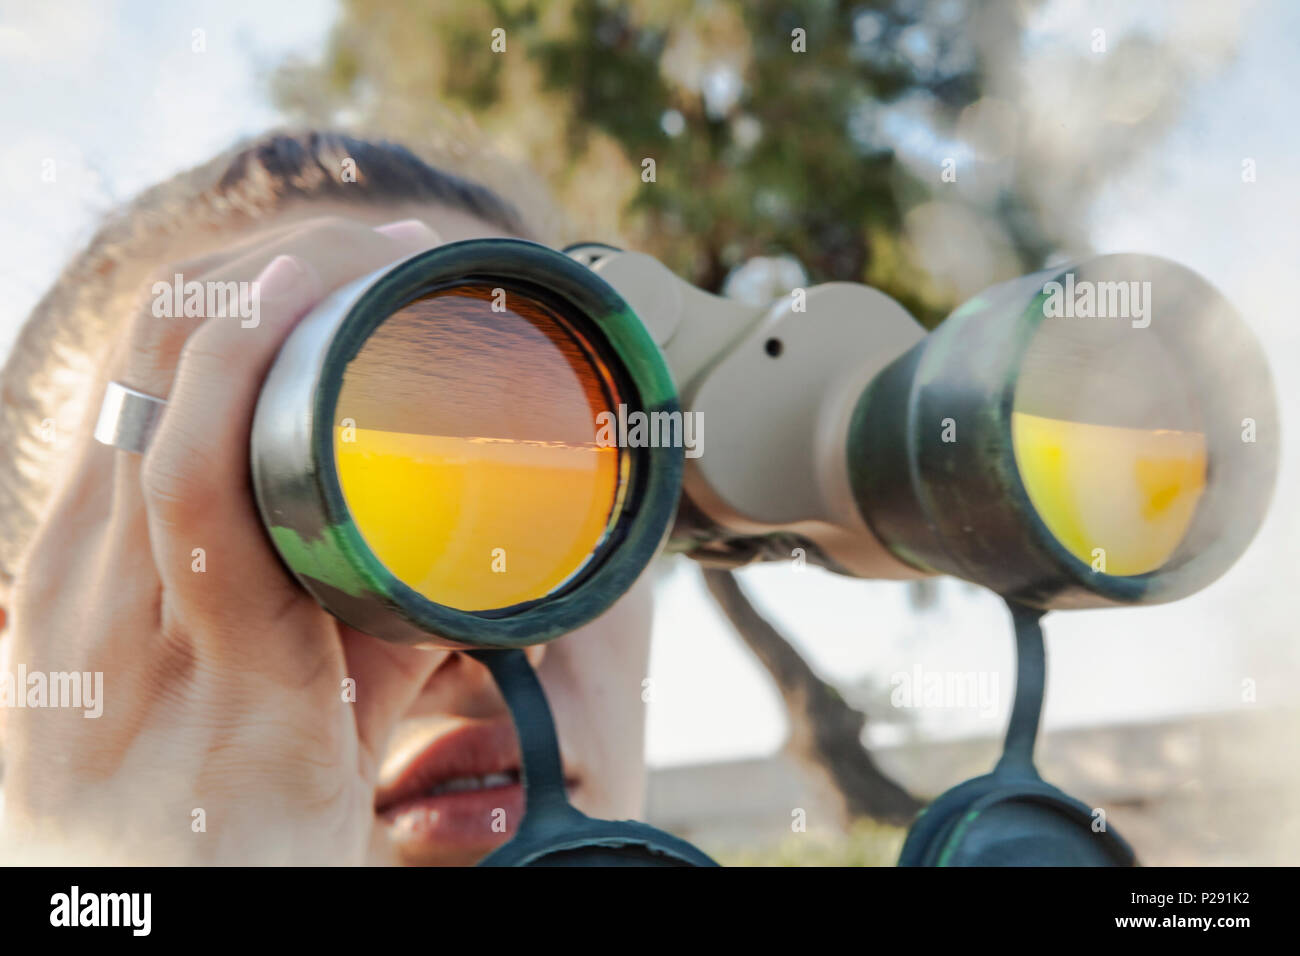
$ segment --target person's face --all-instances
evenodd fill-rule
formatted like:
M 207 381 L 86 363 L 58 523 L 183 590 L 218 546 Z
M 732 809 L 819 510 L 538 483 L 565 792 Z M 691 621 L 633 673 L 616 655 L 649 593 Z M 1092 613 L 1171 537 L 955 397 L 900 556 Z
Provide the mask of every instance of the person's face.
M 485 667 L 458 653 L 428 652 L 441 658 L 419 697 L 398 726 L 382 764 L 378 802 L 386 836 L 404 863 L 470 863 L 511 835 L 492 830 L 502 809 L 511 834 L 523 813 L 517 744 L 505 705 Z M 642 679 L 646 669 L 652 603 L 648 575 L 601 619 L 530 653 L 553 710 L 571 796 L 578 808 L 594 816 L 617 820 L 640 815 L 644 784 Z
M 410 864 L 471 864 L 513 835 L 524 813 L 518 747 L 507 708 L 486 668 L 466 655 L 444 650 L 415 651 L 405 647 L 395 651 L 412 654 L 412 665 L 427 675 L 422 690 L 398 724 L 380 764 L 374 860 Z M 640 815 L 644 787 L 642 682 L 647 666 L 652 605 L 648 572 L 610 611 L 596 621 L 549 644 L 528 650 L 553 709 L 571 797 L 576 806 L 594 816 L 619 819 Z M 365 206 L 315 202 L 262 221 L 256 229 L 202 233 L 169 244 L 164 260 L 138 263 L 142 277 L 174 260 L 220 256 L 228 247 L 255 244 L 297 221 L 323 216 L 344 216 L 374 225 L 415 218 L 434 229 L 445 242 L 502 235 L 501 230 L 467 213 L 429 205 Z

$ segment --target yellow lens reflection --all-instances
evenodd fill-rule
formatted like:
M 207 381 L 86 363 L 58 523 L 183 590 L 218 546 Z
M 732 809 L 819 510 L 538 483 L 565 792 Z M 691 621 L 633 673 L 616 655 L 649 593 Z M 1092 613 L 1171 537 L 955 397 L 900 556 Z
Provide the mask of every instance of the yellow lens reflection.
M 1207 453 L 1205 436 L 1198 432 L 1120 427 L 1061 420 L 1013 411 L 1012 432 L 1017 465 L 1030 500 L 1050 531 L 1067 550 L 1091 566 L 1098 560 L 1094 549 L 1102 549 L 1106 574 L 1136 575 L 1157 569 L 1167 561 L 1187 531 L 1206 483 Z
M 593 358 L 547 308 L 512 293 L 507 311 L 493 311 L 494 290 L 469 287 L 425 297 L 396 314 L 377 329 L 346 370 L 339 400 L 335 436 L 336 467 L 347 506 L 369 547 L 398 579 L 436 603 L 466 611 L 497 609 L 545 597 L 581 569 L 598 547 L 610 523 L 621 481 L 619 450 L 596 444 L 596 415 L 611 406 L 605 382 Z
M 1095 570 L 1120 577 L 1157 571 L 1170 559 L 1188 532 L 1209 479 L 1207 438 L 1195 379 L 1157 329 L 1117 317 L 1045 317 L 1028 343 L 1019 371 L 1013 405 L 1011 428 L 1015 460 L 1028 497 L 1044 523 L 1064 548 Z M 1151 318 L 1165 324 L 1178 322 L 1178 311 L 1172 307 Z
M 339 476 L 350 510 L 373 551 L 398 578 L 437 603 L 465 610 L 497 608 L 539 598 L 554 590 L 589 557 L 604 533 L 617 476 L 617 449 L 537 444 L 489 439 L 420 435 L 357 429 L 354 442 L 337 442 Z

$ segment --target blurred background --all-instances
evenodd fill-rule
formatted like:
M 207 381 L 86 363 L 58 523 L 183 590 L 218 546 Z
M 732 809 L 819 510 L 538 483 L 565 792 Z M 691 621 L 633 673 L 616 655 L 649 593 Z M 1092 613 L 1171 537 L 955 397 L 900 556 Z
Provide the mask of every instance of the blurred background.
M 1146 863 L 1296 863 L 1300 846 L 1296 614 L 1287 608 L 1300 562 L 1296 458 L 1300 355 L 1293 276 L 1300 257 L 1300 124 L 1295 123 L 1300 5 L 1273 2 L 847 1 L 678 2 L 359 0 L 172 2 L 2 0 L 0 10 L 0 348 L 7 348 L 29 309 L 107 211 L 145 187 L 276 124 L 329 125 L 431 146 L 516 201 L 560 243 L 584 238 L 649 251 L 698 286 L 759 302 L 795 287 L 833 279 L 866 282 L 890 293 L 929 326 L 988 284 L 1090 251 L 1155 252 L 1201 271 L 1230 297 L 1264 345 L 1275 375 L 1284 430 L 1281 473 L 1269 518 L 1251 550 L 1223 579 L 1190 599 L 1156 608 L 1051 614 L 1046 620 L 1050 674 L 1039 760 L 1045 777 L 1107 813 Z M 689 561 L 662 560 L 649 684 L 626 689 L 649 699 L 650 818 L 733 863 L 891 863 L 901 841 L 899 810 L 991 767 L 1014 689 L 1009 618 L 996 597 L 951 579 L 915 584 L 861 582 L 783 563 L 739 571 L 740 586 L 773 631 L 738 635 Z M 906 701 L 898 690 L 933 677 L 980 689 L 970 700 Z M 801 684 L 775 679 L 752 652 L 758 640 L 797 652 Z M 835 754 L 810 742 L 835 730 L 861 774 L 836 773 Z M 655 183 L 642 182 L 643 159 L 656 160 Z M 495 29 L 504 30 L 505 51 L 491 51 Z

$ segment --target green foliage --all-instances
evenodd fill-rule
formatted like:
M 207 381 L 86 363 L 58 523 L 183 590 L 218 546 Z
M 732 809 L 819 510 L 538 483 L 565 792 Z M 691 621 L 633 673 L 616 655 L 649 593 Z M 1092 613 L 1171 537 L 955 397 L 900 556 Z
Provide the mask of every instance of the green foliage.
M 1022 172 L 1042 164 L 1021 154 L 1044 136 L 1019 110 L 1018 41 L 1030 4 L 980 4 L 975 0 L 838 2 L 834 0 L 632 0 L 503 0 L 449 5 L 440 0 L 345 0 L 324 63 L 284 67 L 274 83 L 278 104 L 306 120 L 329 123 L 341 116 L 415 140 L 451 113 L 471 116 L 487 137 L 536 169 L 576 227 L 574 238 L 620 242 L 650 252 L 696 284 L 716 292 L 732 268 L 756 255 L 793 254 L 814 281 L 865 281 L 894 296 L 929 325 L 937 321 L 973 288 L 1034 267 L 1077 231 L 1073 214 L 1096 175 L 1060 168 L 1061 151 L 1050 154 L 1067 189 L 1057 189 L 1049 227 L 1030 193 L 1042 184 Z M 969 108 L 988 97 L 995 108 L 987 113 L 1021 125 L 983 130 L 986 166 L 963 158 L 963 186 L 943 181 L 939 167 L 975 125 Z M 919 249 L 907 231 L 909 212 L 933 206 L 928 249 Z M 1108 135 L 1125 146 L 1141 139 L 1133 125 L 1112 123 Z M 981 264 L 959 289 L 953 281 L 953 259 Z M 491 34 L 505 29 L 509 49 L 493 53 Z M 641 181 L 643 160 L 655 159 L 656 182 Z

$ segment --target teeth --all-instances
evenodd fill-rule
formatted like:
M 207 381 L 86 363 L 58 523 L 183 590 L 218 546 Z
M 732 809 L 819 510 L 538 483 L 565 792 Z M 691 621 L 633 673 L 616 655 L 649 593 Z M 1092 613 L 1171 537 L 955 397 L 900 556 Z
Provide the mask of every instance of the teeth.
M 427 791 L 426 796 L 435 796 L 450 793 L 473 791 L 508 786 L 518 781 L 517 773 L 510 771 L 486 774 L 482 776 L 470 776 L 458 777 L 439 783 Z

